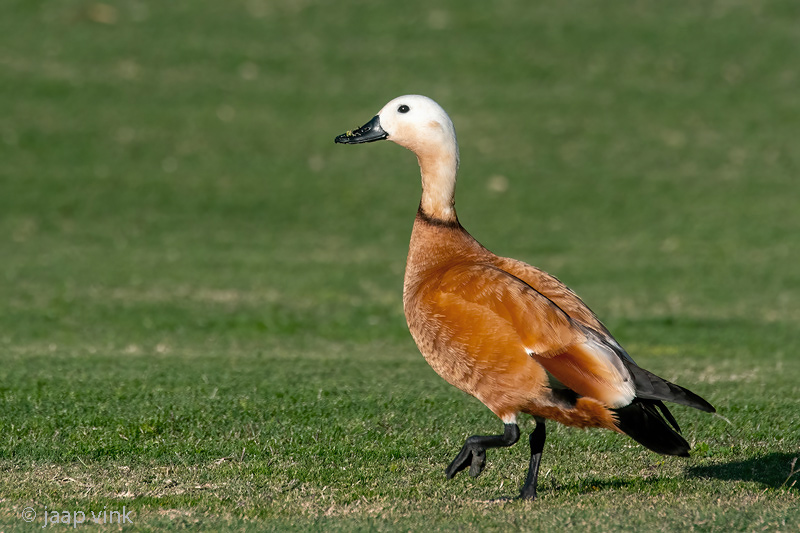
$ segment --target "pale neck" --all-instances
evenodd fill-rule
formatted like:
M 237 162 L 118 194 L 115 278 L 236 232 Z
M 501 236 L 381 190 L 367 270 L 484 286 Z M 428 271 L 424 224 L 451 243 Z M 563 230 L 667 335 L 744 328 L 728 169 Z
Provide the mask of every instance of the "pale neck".
M 432 218 L 447 222 L 452 222 L 457 220 L 455 208 L 455 190 L 458 161 L 457 151 L 453 150 L 439 151 L 433 154 L 418 155 L 418 160 L 421 172 L 422 184 L 422 195 L 420 207 L 423 213 Z

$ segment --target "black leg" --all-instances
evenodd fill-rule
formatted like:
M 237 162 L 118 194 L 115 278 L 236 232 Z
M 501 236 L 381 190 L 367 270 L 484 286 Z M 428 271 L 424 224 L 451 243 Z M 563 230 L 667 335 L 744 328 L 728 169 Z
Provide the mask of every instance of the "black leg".
M 481 436 L 477 435 L 467 438 L 464 445 L 459 453 L 445 471 L 447 479 L 451 479 L 454 475 L 469 466 L 469 475 L 476 478 L 482 471 L 485 466 L 486 458 L 486 449 L 500 447 L 509 447 L 518 441 L 520 434 L 517 424 L 513 423 L 510 424 L 505 424 L 504 435 L 499 435 Z
M 536 492 L 539 468 L 543 449 L 546 437 L 546 430 L 544 420 L 537 420 L 536 426 L 530 437 L 530 445 L 531 453 L 530 464 L 525 483 L 522 488 L 520 494 L 520 498 L 532 500 L 536 499 Z

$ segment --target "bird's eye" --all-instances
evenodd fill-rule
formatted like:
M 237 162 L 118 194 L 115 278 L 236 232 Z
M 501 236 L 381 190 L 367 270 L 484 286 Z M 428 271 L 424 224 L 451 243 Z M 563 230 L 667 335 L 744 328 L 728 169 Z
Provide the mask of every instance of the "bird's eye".
M 410 110 L 409 106 L 408 106 L 404 104 L 398 107 L 398 112 L 402 113 L 406 113 Z

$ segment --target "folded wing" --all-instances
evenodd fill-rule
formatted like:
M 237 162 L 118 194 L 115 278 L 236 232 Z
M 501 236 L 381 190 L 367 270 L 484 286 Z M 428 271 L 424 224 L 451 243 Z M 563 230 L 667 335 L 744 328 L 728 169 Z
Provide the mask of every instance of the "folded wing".
M 501 331 L 511 331 L 518 345 L 550 374 L 552 385 L 573 390 L 580 395 L 596 399 L 612 407 L 619 407 L 629 404 L 635 396 L 634 383 L 628 370 L 613 349 L 598 340 L 602 338 L 599 334 L 577 322 L 552 300 L 519 278 L 493 265 L 479 264 L 459 264 L 447 270 L 440 279 L 437 291 L 440 308 L 464 308 L 468 305 L 473 307 L 472 312 L 463 314 L 466 320 L 481 321 L 473 325 L 461 324 L 462 329 L 472 331 L 477 335 L 496 336 Z M 471 342 L 477 346 L 482 342 L 478 339 Z

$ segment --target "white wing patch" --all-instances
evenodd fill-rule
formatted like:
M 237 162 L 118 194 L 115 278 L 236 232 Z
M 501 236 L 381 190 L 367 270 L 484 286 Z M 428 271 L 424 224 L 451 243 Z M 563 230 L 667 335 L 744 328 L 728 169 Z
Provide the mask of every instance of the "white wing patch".
M 617 393 L 611 407 L 622 407 L 630 404 L 635 396 L 635 387 L 632 377 L 620 359 L 620 355 L 608 345 L 589 336 L 583 346 L 598 359 L 599 359 L 606 368 L 609 373 L 613 377 L 608 384 L 614 388 Z

